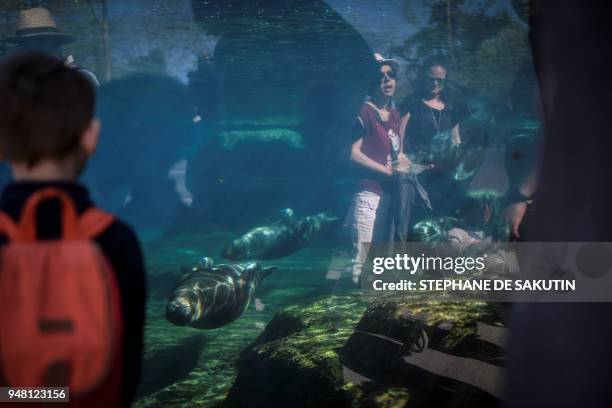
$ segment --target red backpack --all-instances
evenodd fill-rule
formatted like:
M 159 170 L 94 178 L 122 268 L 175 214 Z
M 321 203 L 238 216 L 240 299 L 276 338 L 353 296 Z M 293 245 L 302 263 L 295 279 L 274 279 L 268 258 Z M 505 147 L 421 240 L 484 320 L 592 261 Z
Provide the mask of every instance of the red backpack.
M 93 238 L 103 232 L 113 221 L 113 216 L 93 207 L 78 216 L 74 203 L 66 193 L 54 188 L 46 188 L 31 195 L 23 208 L 21 219 L 16 223 L 6 214 L 0 212 L 0 233 L 7 236 L 9 242 L 0 248 L 0 371 L 9 387 L 69 386 L 71 405 L 118 406 L 120 397 L 121 348 L 122 328 L 120 296 L 115 276 L 110 264 Z M 37 209 L 42 200 L 59 199 L 61 206 L 62 236 L 56 240 L 38 240 L 36 224 Z

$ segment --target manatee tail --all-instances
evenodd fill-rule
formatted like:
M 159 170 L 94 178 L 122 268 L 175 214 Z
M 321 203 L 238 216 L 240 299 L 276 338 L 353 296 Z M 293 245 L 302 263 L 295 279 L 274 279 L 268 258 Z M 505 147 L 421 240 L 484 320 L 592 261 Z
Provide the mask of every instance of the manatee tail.
M 262 273 L 261 278 L 262 280 L 272 273 L 272 272 L 276 270 L 278 268 L 275 266 L 270 266 L 262 268 Z

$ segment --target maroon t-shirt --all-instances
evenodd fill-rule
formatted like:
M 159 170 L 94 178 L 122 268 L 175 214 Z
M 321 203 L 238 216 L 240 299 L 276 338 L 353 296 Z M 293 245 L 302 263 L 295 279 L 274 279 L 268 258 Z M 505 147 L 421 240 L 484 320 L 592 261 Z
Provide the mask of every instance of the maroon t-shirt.
M 378 112 L 371 102 L 364 103 L 358 116 L 358 120 L 363 129 L 362 135 L 363 139 L 361 148 L 361 152 L 378 163 L 385 165 L 395 158 L 399 151 L 400 139 L 399 135 L 400 119 L 400 115 L 398 111 L 393 108 L 388 108 L 389 116 L 387 121 L 382 121 Z M 358 165 L 360 169 L 358 175 L 358 180 L 360 191 L 370 191 L 377 194 L 381 194 L 384 190 L 388 189 L 390 178 L 385 175 Z

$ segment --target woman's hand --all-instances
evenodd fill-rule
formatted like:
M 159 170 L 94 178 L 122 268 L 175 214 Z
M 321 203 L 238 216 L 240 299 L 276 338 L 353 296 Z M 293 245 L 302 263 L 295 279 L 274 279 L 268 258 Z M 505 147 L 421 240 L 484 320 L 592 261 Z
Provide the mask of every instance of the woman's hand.
M 411 166 L 412 166 L 412 162 L 410 160 L 404 153 L 400 153 L 397 160 L 394 163 L 393 167 L 395 171 L 400 172 L 407 172 L 409 171 Z
M 392 176 L 394 172 L 394 169 L 392 165 L 387 165 L 386 164 L 384 173 L 389 176 Z
M 519 232 L 519 227 L 524 217 L 528 205 L 524 202 L 518 202 L 513 204 L 512 204 L 506 209 L 505 216 L 506 222 L 510 229 L 510 239 L 517 239 L 520 237 Z
M 410 159 L 403 153 L 400 153 L 398 156 L 398 164 L 401 166 L 410 166 L 412 163 Z
M 363 137 L 354 142 L 351 149 L 351 159 L 358 164 L 367 168 L 371 170 L 376 171 L 389 176 L 393 175 L 393 170 L 391 166 L 386 166 L 377 162 L 366 155 L 361 151 L 361 147 L 363 142 Z
M 452 145 L 458 145 L 462 143 L 461 137 L 460 135 L 459 124 L 456 124 L 451 130 L 451 141 Z

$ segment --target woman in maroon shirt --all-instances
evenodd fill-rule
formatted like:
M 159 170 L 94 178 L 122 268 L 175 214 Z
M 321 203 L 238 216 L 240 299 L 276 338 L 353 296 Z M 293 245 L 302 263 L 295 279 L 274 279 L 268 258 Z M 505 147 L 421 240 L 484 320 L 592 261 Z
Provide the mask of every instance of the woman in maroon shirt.
M 400 134 L 400 113 L 391 106 L 391 101 L 395 92 L 396 78 L 399 68 L 399 64 L 395 60 L 383 58 L 380 54 L 374 54 L 380 70 L 380 79 L 369 100 L 364 103 L 357 118 L 360 126 L 360 134 L 357 140 L 353 143 L 351 151 L 351 158 L 358 166 L 358 191 L 354 198 L 353 235 L 353 242 L 355 255 L 352 271 L 354 283 L 358 283 L 363 263 L 367 256 L 367 248 L 363 246 L 372 242 L 377 212 L 382 196 L 391 190 L 393 173 L 392 162 L 398 160 L 401 145 Z

